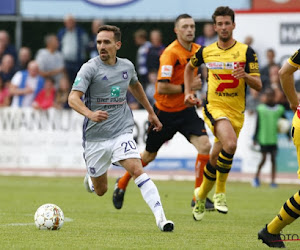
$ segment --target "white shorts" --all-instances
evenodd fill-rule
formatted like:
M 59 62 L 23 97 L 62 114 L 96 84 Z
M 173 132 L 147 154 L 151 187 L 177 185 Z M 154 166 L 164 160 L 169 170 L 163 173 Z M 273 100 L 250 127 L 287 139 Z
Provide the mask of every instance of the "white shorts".
M 98 177 L 106 173 L 109 167 L 112 163 L 118 165 L 118 161 L 131 158 L 141 158 L 136 143 L 133 138 L 133 134 L 127 133 L 114 138 L 109 140 L 96 142 L 86 141 L 84 149 L 84 156 L 86 164 L 87 171 L 90 176 L 94 177 Z

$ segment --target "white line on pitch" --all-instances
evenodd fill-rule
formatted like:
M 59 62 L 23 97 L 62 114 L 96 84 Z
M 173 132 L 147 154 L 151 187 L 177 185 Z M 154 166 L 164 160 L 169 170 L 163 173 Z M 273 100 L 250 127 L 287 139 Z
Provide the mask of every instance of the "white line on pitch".
M 7 224 L 0 224 L 0 226 L 24 226 L 33 225 L 36 223 L 11 223 Z M 74 220 L 71 218 L 66 217 L 64 221 L 65 222 L 71 222 Z

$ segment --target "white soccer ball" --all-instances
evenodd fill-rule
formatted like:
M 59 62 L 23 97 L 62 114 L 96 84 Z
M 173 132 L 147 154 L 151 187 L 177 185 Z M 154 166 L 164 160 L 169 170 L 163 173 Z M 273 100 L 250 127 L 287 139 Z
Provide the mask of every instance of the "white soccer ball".
M 58 230 L 63 226 L 64 220 L 64 216 L 63 212 L 57 205 L 53 204 L 44 204 L 38 208 L 34 216 L 34 219 L 36 227 L 41 230 Z
M 282 134 L 288 133 L 288 132 L 290 129 L 291 128 L 289 120 L 284 118 L 280 118 L 278 121 L 277 125 L 278 131 L 278 133 L 284 133 Z

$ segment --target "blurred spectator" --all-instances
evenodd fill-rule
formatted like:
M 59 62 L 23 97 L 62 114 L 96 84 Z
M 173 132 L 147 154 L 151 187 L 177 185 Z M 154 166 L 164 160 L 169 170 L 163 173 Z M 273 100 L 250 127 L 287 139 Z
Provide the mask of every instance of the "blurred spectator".
M 1 40 L 0 43 L 0 63 L 5 53 L 5 46 L 3 42 Z
M 58 109 L 63 109 L 70 108 L 68 104 L 68 98 L 70 90 L 70 83 L 67 77 L 62 77 L 60 80 L 60 82 L 58 88 L 56 92 L 55 98 L 54 107 Z
M 196 43 L 202 46 L 206 46 L 213 43 L 217 41 L 217 35 L 214 29 L 214 27 L 213 23 L 205 23 L 203 27 L 203 35 L 199 36 L 196 38 L 195 43 Z
M 65 71 L 64 64 L 64 59 L 62 54 L 58 49 L 59 43 L 57 38 L 55 34 L 50 34 L 45 37 L 45 40 L 46 48 L 40 49 L 37 54 L 36 57 L 36 62 L 38 63 L 39 67 L 39 72 L 41 76 L 46 77 L 50 77 L 54 79 L 55 84 L 55 88 L 58 88 L 59 82 L 63 75 Z
M 148 51 L 146 64 L 147 66 L 148 72 L 154 70 L 158 71 L 159 67 L 159 61 L 160 55 L 161 55 L 165 48 L 165 47 L 162 43 L 162 34 L 160 30 L 152 30 L 150 34 L 150 38 L 151 46 Z
M 280 68 L 280 64 L 276 63 L 275 61 L 275 57 L 276 55 L 274 50 L 270 48 L 270 49 L 267 50 L 266 54 L 267 60 L 267 64 L 260 69 L 261 78 L 263 85 L 263 89 L 261 90 L 265 90 L 265 89 L 270 87 L 269 70 L 272 65 L 278 65 Z
M 30 61 L 28 65 L 28 69 L 24 71 L 19 71 L 13 76 L 10 87 L 10 91 L 12 96 L 13 96 L 11 106 L 14 107 L 31 107 L 34 100 L 37 95 L 41 90 L 44 86 L 44 78 L 39 75 L 39 70 L 38 65 L 36 61 Z
M 65 62 L 65 66 L 70 82 L 73 83 L 77 73 L 82 65 L 86 60 L 86 50 L 88 43 L 88 36 L 86 32 L 81 27 L 77 26 L 75 18 L 71 15 L 67 15 L 64 19 L 64 25 L 66 26 L 58 31 L 58 37 L 60 45 L 60 49 L 63 55 Z
M 147 57 L 148 51 L 151 46 L 151 42 L 147 40 L 147 34 L 146 30 L 142 29 L 138 29 L 134 34 L 134 39 L 135 43 L 138 47 L 136 59 L 136 67 L 139 80 L 142 84 L 145 90 L 146 84 L 148 81 L 148 76 L 147 61 Z
M 21 47 L 19 50 L 18 57 L 16 65 L 16 71 L 22 70 L 26 70 L 28 66 L 28 64 L 32 59 L 32 53 L 30 48 L 28 47 Z
M 45 80 L 43 89 L 38 93 L 33 102 L 32 105 L 33 108 L 41 110 L 45 110 L 53 106 L 55 97 L 55 89 L 54 85 L 55 83 L 54 79 L 50 77 L 46 77 Z
M 269 69 L 269 78 L 270 86 L 274 91 L 274 95 L 273 97 L 276 104 L 280 104 L 284 106 L 286 108 L 284 109 L 289 109 L 289 104 L 285 95 L 282 89 L 280 82 L 279 74 L 280 66 L 277 64 L 273 64 L 275 65 L 271 65 Z
M 99 56 L 99 54 L 97 48 L 96 38 L 98 33 L 98 30 L 101 25 L 103 25 L 103 21 L 100 19 L 94 19 L 92 22 L 91 27 L 92 35 L 91 33 L 90 39 L 88 45 L 88 49 L 89 57 L 92 58 L 98 56 Z
M 10 93 L 8 87 L 6 86 L 5 85 L 1 77 L 0 78 L 0 107 L 6 107 L 10 105 Z
M 15 62 L 17 59 L 17 53 L 15 48 L 10 42 L 10 37 L 8 32 L 4 30 L 0 30 L 0 43 L 3 43 L 4 45 L 4 54 L 9 54 L 13 56 Z
M 2 59 L 0 66 L 0 75 L 5 85 L 10 83 L 8 82 L 10 82 L 12 78 L 15 73 L 15 64 L 13 56 L 9 54 L 5 54 Z
M 147 85 L 145 91 L 147 97 L 151 105 L 153 106 L 155 102 L 154 96 L 155 90 L 155 86 L 157 78 L 157 71 L 153 70 L 148 73 L 148 75 L 149 83 Z
M 249 46 L 252 46 L 253 45 L 253 41 L 254 41 L 253 37 L 249 35 L 250 36 L 246 36 L 244 41 L 244 45 L 245 44 Z
M 264 102 L 257 106 L 257 120 L 255 133 L 254 138 L 254 144 L 259 144 L 262 157 L 257 169 L 255 177 L 253 180 L 252 184 L 255 188 L 260 186 L 260 172 L 266 160 L 267 154 L 271 155 L 272 170 L 270 187 L 277 187 L 277 184 L 275 183 L 276 167 L 277 143 L 278 128 L 277 127 L 278 121 L 284 114 L 284 108 L 281 104 L 276 104 L 274 97 L 275 93 L 272 88 L 267 88 L 263 94 L 264 98 Z

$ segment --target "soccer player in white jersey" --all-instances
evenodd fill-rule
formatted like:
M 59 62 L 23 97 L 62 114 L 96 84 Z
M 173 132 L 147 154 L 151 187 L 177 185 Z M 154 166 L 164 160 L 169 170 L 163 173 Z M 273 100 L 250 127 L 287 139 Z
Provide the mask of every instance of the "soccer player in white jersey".
M 127 89 L 129 89 L 137 100 L 141 103 L 148 113 L 148 119 L 154 131 L 161 131 L 162 125 L 153 110 L 138 79 L 133 65 L 129 60 L 117 57 L 116 55 L 121 46 L 121 33 L 118 27 L 108 25 L 104 25 L 99 28 L 97 36 L 97 48 L 100 56 L 94 58 L 85 63 L 78 72 L 68 99 L 70 107 L 85 117 L 83 127 L 83 135 L 84 157 L 86 163 L 87 173 L 84 183 L 89 192 L 94 192 L 100 196 L 104 195 L 107 190 L 107 171 L 111 163 L 123 166 L 133 177 L 136 185 L 140 188 L 142 196 L 151 209 L 155 217 L 157 225 L 161 231 L 173 231 L 174 227 L 174 223 L 166 219 L 158 191 L 155 185 L 146 173 L 144 173 L 136 143 L 133 138 L 133 130 L 134 120 L 130 109 L 126 101 L 126 97 Z M 84 102 L 80 99 L 84 96 Z

